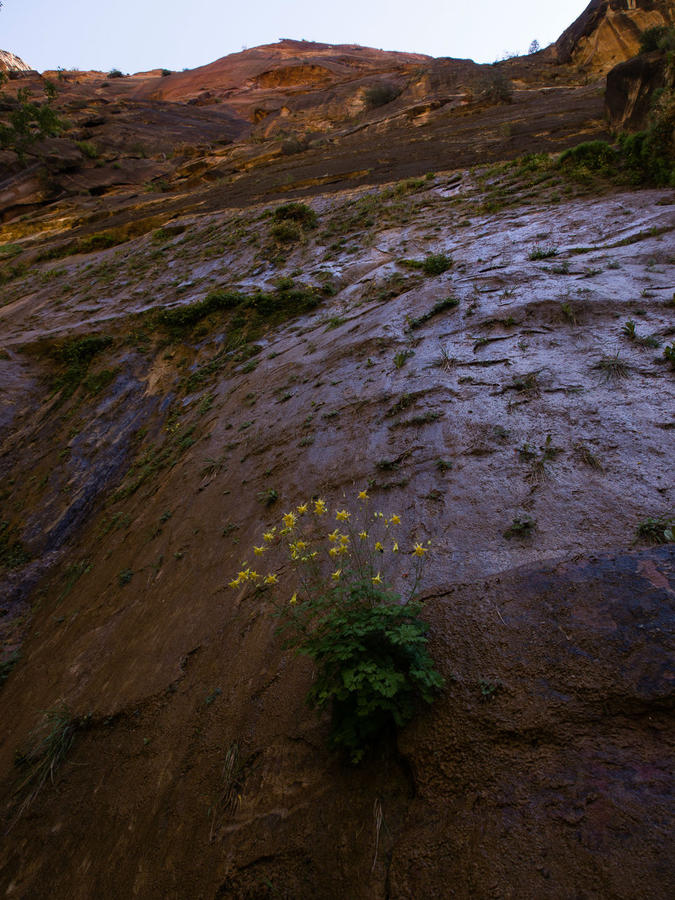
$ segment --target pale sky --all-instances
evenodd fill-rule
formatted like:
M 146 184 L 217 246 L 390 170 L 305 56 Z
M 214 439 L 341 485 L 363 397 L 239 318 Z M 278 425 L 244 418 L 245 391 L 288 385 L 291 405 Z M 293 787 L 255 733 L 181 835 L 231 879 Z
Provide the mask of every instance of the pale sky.
M 0 15 L 0 48 L 19 55 L 28 65 L 40 71 L 60 67 L 108 71 L 114 67 L 129 73 L 162 67 L 177 70 L 204 65 L 230 53 L 283 38 L 307 39 L 329 43 L 354 43 L 377 48 L 474 59 L 479 62 L 492 62 L 510 52 L 525 53 L 535 38 L 543 47 L 554 41 L 588 5 L 589 0 L 453 0 L 338 0 L 332 3 L 273 0 L 181 0 L 5 0 Z

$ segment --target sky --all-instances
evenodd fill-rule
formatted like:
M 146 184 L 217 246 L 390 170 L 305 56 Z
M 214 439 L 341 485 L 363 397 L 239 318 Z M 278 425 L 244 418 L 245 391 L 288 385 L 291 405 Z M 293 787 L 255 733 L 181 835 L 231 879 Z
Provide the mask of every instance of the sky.
M 293 38 L 333 43 L 353 43 L 389 50 L 396 50 L 493 62 L 509 53 L 525 53 L 534 39 L 543 47 L 555 40 L 588 5 L 589 0 L 476 0 L 347 0 L 332 3 L 282 0 L 118 0 L 4 0 L 0 15 L 0 49 L 15 53 L 34 69 L 78 68 L 108 71 L 114 68 L 130 73 L 158 68 L 178 70 L 200 66 L 247 47 Z

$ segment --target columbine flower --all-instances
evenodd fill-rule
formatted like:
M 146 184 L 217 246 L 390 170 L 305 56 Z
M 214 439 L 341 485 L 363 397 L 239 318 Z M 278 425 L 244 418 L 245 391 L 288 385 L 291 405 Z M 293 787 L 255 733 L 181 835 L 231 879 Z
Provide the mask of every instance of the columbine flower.
M 377 575 L 371 579 L 373 584 L 382 584 L 382 580 L 380 572 L 378 571 Z
M 394 542 L 393 544 L 392 551 L 394 552 L 398 552 L 399 548 L 399 546 L 397 542 Z
M 338 554 L 342 555 L 350 553 L 349 552 L 349 548 L 345 545 L 343 544 L 339 546 L 338 550 Z
M 275 536 L 275 532 L 273 529 L 272 531 L 266 532 L 263 534 L 263 538 L 265 542 L 271 542 L 274 540 Z
M 342 546 L 346 546 L 349 544 L 350 540 L 349 535 L 344 534 L 340 534 L 342 535 L 339 535 L 339 541 Z
M 368 500 L 369 498 L 367 491 L 368 490 L 363 490 L 359 492 L 358 497 L 359 500 Z
M 322 499 L 317 499 L 314 503 L 314 512 L 318 515 L 323 515 L 327 511 L 326 502 Z
M 267 575 L 266 575 L 264 579 L 264 583 L 270 585 L 278 583 L 278 579 L 276 575 L 271 573 Z
M 336 512 L 336 520 L 341 521 L 346 521 L 350 518 L 351 514 L 348 510 L 340 510 Z
M 303 515 L 307 512 L 308 508 L 308 504 L 304 502 L 304 504 L 298 506 L 297 508 L 297 512 L 299 515 Z
M 261 555 L 265 552 L 266 552 L 267 548 L 263 546 L 254 546 L 253 549 L 255 554 L 257 555 Z
M 298 540 L 295 545 L 298 550 L 302 550 L 306 548 L 308 546 L 307 542 L 306 542 L 302 540 Z
M 368 537 L 368 532 L 364 530 L 358 533 L 360 534 L 358 535 L 361 540 L 366 540 Z
M 419 542 L 414 545 L 413 553 L 415 556 L 422 557 L 428 552 L 426 548 L 423 547 Z
M 244 582 L 249 579 L 250 571 L 248 568 L 239 572 L 236 579 L 240 582 Z
M 396 514 L 393 514 L 390 518 L 389 520 L 390 524 L 398 525 L 401 521 L 400 516 Z
M 291 604 L 295 604 L 297 601 L 297 593 L 294 593 L 290 599 L 289 602 Z
M 241 583 L 239 577 L 237 577 L 237 578 L 229 582 L 229 587 L 234 588 L 238 587 Z
M 339 554 L 341 548 L 337 547 L 331 547 L 328 552 L 330 556 L 334 558 L 335 557 Z
M 333 543 L 337 541 L 339 536 L 339 529 L 336 528 L 333 532 L 327 535 L 328 539 L 331 543 Z
M 340 579 L 342 573 L 342 569 L 337 569 L 336 571 L 331 574 L 331 578 L 336 581 Z
M 285 526 L 289 528 L 293 528 L 296 523 L 296 517 L 293 512 L 289 512 L 283 516 L 283 521 Z
M 375 544 L 374 549 L 379 552 L 384 553 L 384 548 L 381 542 L 377 541 Z
M 248 576 L 250 580 L 254 580 L 259 578 L 260 577 L 258 573 L 254 571 L 248 570 Z

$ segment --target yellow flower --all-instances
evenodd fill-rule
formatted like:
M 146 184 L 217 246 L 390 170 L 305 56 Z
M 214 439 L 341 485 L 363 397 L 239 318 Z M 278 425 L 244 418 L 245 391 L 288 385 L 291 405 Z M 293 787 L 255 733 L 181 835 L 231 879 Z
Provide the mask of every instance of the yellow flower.
M 384 548 L 381 542 L 377 541 L 375 545 L 374 549 L 382 553 L 384 552 Z
M 350 540 L 349 536 L 345 534 L 341 534 L 339 537 L 340 544 L 343 546 L 347 546 L 349 544 Z
M 240 580 L 241 579 L 237 578 L 229 582 L 229 587 L 234 588 L 238 587 L 240 583 Z
M 265 552 L 266 552 L 267 548 L 263 546 L 254 546 L 253 549 L 255 554 L 257 555 L 261 555 Z
M 296 521 L 296 517 L 293 512 L 289 512 L 283 516 L 283 522 L 286 527 L 291 528 L 295 527 Z
M 267 574 L 264 579 L 264 583 L 270 585 L 278 583 L 278 579 L 276 575 L 274 574 Z
M 361 540 L 365 540 L 368 538 L 368 534 L 367 531 L 363 530 L 364 531 L 359 532 L 359 537 Z
M 245 569 L 247 570 L 243 570 L 238 573 L 237 580 L 241 582 L 248 580 L 250 571 L 249 569 Z
M 396 514 L 394 514 L 390 517 L 389 522 L 392 524 L 398 525 L 401 521 L 400 516 Z
M 423 557 L 427 550 L 427 549 L 423 547 L 419 542 L 414 545 L 413 554 L 419 557 Z
M 341 555 L 348 554 L 349 550 L 347 546 L 343 544 L 338 549 L 338 553 Z
M 248 570 L 249 572 L 248 576 L 250 580 L 254 580 L 259 578 L 260 577 L 258 573 L 257 572 Z
M 329 555 L 332 557 L 336 557 L 339 553 L 341 548 L 337 547 L 331 547 L 329 550 Z
M 358 497 L 359 500 L 368 500 L 369 498 L 368 493 L 367 495 L 367 490 L 363 490 L 359 492 Z
M 326 502 L 322 499 L 317 499 L 314 503 L 314 512 L 318 515 L 323 515 L 327 511 Z
M 337 541 L 339 536 L 339 529 L 336 528 L 333 532 L 328 534 L 327 536 L 330 542 L 333 543 Z
M 336 520 L 341 521 L 346 521 L 351 517 L 351 513 L 346 510 L 339 510 L 336 514 Z
M 382 584 L 382 580 L 380 572 L 378 571 L 377 575 L 371 579 L 373 584 Z
M 291 604 L 295 604 L 297 601 L 297 593 L 294 593 L 290 599 L 289 603 Z
M 307 542 L 306 542 L 302 540 L 298 540 L 295 545 L 298 550 L 302 550 L 306 548 L 308 546 Z
M 263 535 L 264 541 L 267 542 L 271 542 L 274 540 L 275 534 L 274 530 L 271 531 L 267 532 L 266 531 Z
M 307 512 L 308 508 L 308 504 L 304 502 L 304 504 L 298 506 L 297 508 L 297 512 L 299 515 L 303 515 Z
M 398 552 L 399 548 L 399 546 L 397 542 L 394 542 L 393 544 L 392 551 L 394 552 Z
M 331 578 L 336 581 L 339 580 L 342 573 L 342 569 L 337 569 L 336 571 L 331 574 Z

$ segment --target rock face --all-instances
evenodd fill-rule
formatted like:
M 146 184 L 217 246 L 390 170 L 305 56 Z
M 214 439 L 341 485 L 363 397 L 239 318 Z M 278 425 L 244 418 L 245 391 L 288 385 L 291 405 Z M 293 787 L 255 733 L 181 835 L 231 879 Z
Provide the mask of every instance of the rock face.
M 26 72 L 31 71 L 30 67 L 17 56 L 7 51 L 0 50 L 0 71 L 9 72 Z
M 638 130 L 644 127 L 650 110 L 654 91 L 665 86 L 668 79 L 666 74 L 667 64 L 663 54 L 655 52 L 648 54 L 642 54 L 616 66 L 608 73 L 605 99 L 610 125 L 614 128 L 621 129 Z
M 553 49 L 559 61 L 572 63 L 594 72 L 607 72 L 614 66 L 632 57 L 638 52 L 641 32 L 651 27 L 663 25 L 672 26 L 675 22 L 675 3 L 671 0 L 592 0 L 588 7 L 557 41 Z

